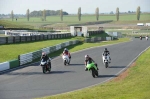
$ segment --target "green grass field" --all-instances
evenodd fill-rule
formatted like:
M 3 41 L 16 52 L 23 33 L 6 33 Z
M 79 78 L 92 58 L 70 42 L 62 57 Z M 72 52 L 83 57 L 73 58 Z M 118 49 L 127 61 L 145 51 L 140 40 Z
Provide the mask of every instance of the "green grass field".
M 0 63 L 2 62 L 11 60 L 19 58 L 18 57 L 18 55 L 27 53 L 32 52 L 36 50 L 38 50 L 46 47 L 51 46 L 64 42 L 71 40 L 73 40 L 73 38 L 67 38 L 69 39 L 64 39 L 50 40 L 42 41 L 30 42 L 24 43 L 12 44 L 0 45 L 0 52 L 3 52 L 1 53 L 0 54 L 0 55 L 4 57 L 0 57 Z
M 74 38 L 62 39 L 52 40 L 40 41 L 34 42 L 22 43 L 16 44 L 12 44 L 0 45 L 0 52 L 3 52 L 1 53 L 0 54 L 0 56 L 4 56 L 2 57 L 0 57 L 0 63 L 3 62 L 15 59 L 17 59 L 18 55 L 27 53 L 32 52 L 36 50 L 42 49 L 42 48 L 55 45 L 64 42 L 71 40 L 76 40 L 74 39 L 82 40 L 83 42 L 83 38 L 81 37 L 78 37 Z M 76 44 L 79 46 L 72 46 L 67 48 L 69 48 L 71 52 L 77 51 L 82 49 L 90 47 L 103 45 L 108 44 L 118 43 L 120 42 L 129 41 L 129 38 L 120 38 L 122 39 L 112 41 L 97 43 L 84 43 Z M 51 56 L 52 58 L 52 56 L 56 56 L 62 53 L 58 52 L 54 52 L 56 53 L 52 53 Z
M 39 98 L 36 99 L 149 99 L 150 97 L 150 71 L 149 73 L 150 67 L 150 49 L 147 50 L 149 51 L 143 52 L 145 53 L 141 55 L 126 71 L 114 79 L 108 82 L 98 85 L 80 90 L 72 92 L 65 93 L 57 95 L 47 97 Z
M 36 27 L 42 26 L 49 25 L 53 27 L 55 26 L 64 27 L 69 25 L 80 24 L 84 24 L 82 23 L 89 25 L 87 24 L 91 24 L 87 22 L 97 22 L 96 20 L 96 16 L 94 15 L 82 15 L 81 20 L 82 21 L 78 21 L 78 19 L 77 15 L 67 15 L 63 16 L 63 21 L 60 20 L 60 16 L 48 16 L 46 17 L 46 21 L 41 21 L 41 17 L 30 17 L 30 21 L 28 23 L 27 18 L 18 18 L 17 23 L 15 19 L 14 20 L 12 23 L 11 19 L 0 20 L 0 25 L 3 25 L 9 27 L 13 26 L 14 23 L 14 26 L 19 27 L 21 24 L 23 27 L 27 27 L 31 26 Z M 147 14 L 141 14 L 140 19 L 138 22 L 136 19 L 136 15 L 134 14 L 120 14 L 119 21 L 116 21 L 116 16 L 114 15 L 100 15 L 99 17 L 99 21 L 103 23 L 107 22 L 105 21 L 110 21 L 107 23 L 114 24 L 128 24 L 140 22 L 150 22 L 150 13 L 145 13 Z

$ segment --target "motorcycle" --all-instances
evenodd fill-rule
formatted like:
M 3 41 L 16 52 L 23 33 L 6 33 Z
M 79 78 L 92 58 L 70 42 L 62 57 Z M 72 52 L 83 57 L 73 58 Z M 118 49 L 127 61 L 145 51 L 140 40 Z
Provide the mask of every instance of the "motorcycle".
M 64 65 L 67 65 L 68 64 L 69 66 L 70 62 L 69 56 L 64 54 L 63 57 L 62 55 Z
M 148 37 L 146 37 L 147 42 L 148 41 Z
M 94 79 L 96 75 L 98 78 L 98 71 L 96 66 L 98 65 L 94 63 L 90 63 L 92 64 L 87 64 L 86 68 L 87 68 L 88 71 L 90 71 L 93 77 Z
M 142 37 L 140 37 L 140 40 L 142 40 Z
M 108 55 L 102 55 L 103 62 L 106 68 L 110 65 L 109 64 L 110 60 Z
M 47 60 L 42 59 L 40 65 L 41 67 L 42 65 L 42 70 L 44 74 L 48 71 L 50 72 L 51 71 L 51 59 L 49 59 L 50 61 L 48 63 Z

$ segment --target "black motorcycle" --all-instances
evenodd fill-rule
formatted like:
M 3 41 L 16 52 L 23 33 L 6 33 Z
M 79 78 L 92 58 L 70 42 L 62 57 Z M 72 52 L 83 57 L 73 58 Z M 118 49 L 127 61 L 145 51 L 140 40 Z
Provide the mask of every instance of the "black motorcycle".
M 51 62 L 47 62 L 47 60 L 42 59 L 41 62 L 40 66 L 42 66 L 42 70 L 45 75 L 46 72 L 50 72 L 51 70 Z

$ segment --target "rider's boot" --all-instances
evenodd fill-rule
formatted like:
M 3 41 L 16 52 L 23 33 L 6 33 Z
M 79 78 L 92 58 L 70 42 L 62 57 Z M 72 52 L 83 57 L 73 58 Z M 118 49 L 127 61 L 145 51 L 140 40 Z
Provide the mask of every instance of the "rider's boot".
M 87 71 L 89 69 L 85 67 L 85 71 Z

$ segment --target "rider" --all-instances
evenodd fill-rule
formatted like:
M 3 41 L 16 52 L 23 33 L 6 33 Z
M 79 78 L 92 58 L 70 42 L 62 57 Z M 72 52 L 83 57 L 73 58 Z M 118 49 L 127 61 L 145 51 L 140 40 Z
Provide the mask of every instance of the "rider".
M 110 55 L 110 52 L 106 49 L 108 48 L 105 48 L 103 54 L 101 55 L 105 56 L 109 56 L 110 61 L 109 62 L 110 64 L 111 59 L 109 55 Z
M 85 55 L 85 71 L 87 71 L 87 67 L 86 69 L 87 64 L 91 64 L 93 61 L 95 64 L 95 61 L 90 57 L 88 56 L 90 55 Z M 95 66 L 97 67 L 97 70 L 99 70 L 96 63 Z
M 47 61 L 49 66 L 50 66 L 51 69 L 51 58 L 49 58 L 47 54 L 44 52 L 42 52 L 41 61 L 43 59 Z
M 145 38 L 146 38 L 147 41 L 148 39 L 148 35 L 147 34 Z
M 69 59 L 71 59 L 71 57 L 70 53 L 67 48 L 65 48 L 62 54 L 63 55 L 68 55 Z
M 140 37 L 141 41 L 142 39 L 142 34 Z

